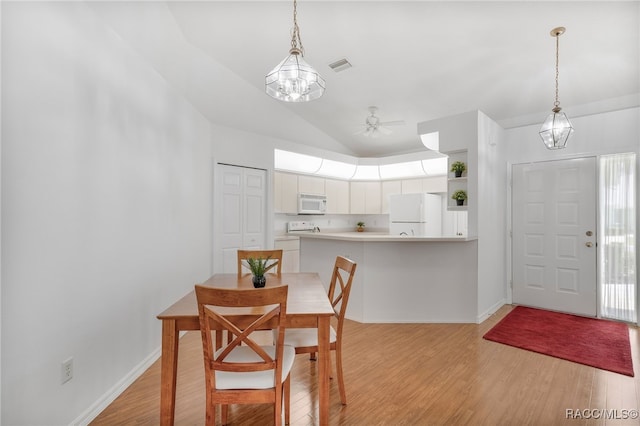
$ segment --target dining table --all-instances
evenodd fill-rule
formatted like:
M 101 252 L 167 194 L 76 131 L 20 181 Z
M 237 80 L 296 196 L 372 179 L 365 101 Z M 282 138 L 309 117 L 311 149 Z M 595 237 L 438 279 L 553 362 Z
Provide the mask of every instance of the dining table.
M 317 328 L 318 338 L 318 424 L 328 426 L 329 412 L 330 346 L 330 320 L 335 314 L 318 273 L 311 272 L 268 274 L 266 287 L 288 285 L 288 290 L 285 327 L 294 328 Z M 162 322 L 160 421 L 162 426 L 174 424 L 179 341 L 181 332 L 200 330 L 197 301 L 193 289 L 157 316 Z M 199 285 L 222 288 L 253 289 L 252 276 L 248 274 L 241 277 L 235 274 L 215 274 Z

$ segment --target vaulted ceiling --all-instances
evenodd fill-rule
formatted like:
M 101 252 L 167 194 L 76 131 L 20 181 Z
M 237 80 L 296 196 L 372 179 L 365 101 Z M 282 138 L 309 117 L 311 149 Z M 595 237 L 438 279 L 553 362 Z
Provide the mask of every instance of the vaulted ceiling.
M 568 30 L 560 39 L 560 104 L 569 117 L 640 105 L 640 1 L 494 1 L 298 1 L 298 21 L 307 61 L 326 79 L 326 92 L 320 99 L 307 103 L 281 103 L 264 94 L 264 76 L 289 53 L 293 1 L 181 1 L 159 2 L 122 1 L 89 3 L 99 16 L 205 116 L 215 123 L 359 157 L 376 157 L 424 150 L 417 132 L 417 123 L 478 109 L 506 128 L 542 122 L 553 106 L 555 90 L 555 40 L 549 33 L 554 27 L 563 26 Z M 380 121 L 404 121 L 404 125 L 391 126 L 392 134 L 372 138 L 357 134 L 363 127 L 370 106 L 377 106 Z M 335 73 L 328 64 L 345 57 L 353 68 Z

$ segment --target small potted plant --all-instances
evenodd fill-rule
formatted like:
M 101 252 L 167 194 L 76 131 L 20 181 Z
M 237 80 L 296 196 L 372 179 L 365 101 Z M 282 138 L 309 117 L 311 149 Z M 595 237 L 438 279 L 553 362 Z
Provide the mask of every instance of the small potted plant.
M 360 221 L 356 223 L 357 227 L 357 232 L 362 232 L 364 231 L 365 223 L 361 221 Z
M 253 258 L 248 258 L 247 261 L 248 264 L 253 276 L 252 281 L 255 288 L 265 287 L 266 283 L 266 279 L 265 274 L 267 267 L 267 263 L 271 257 L 267 257 L 266 259 L 260 258 L 257 259 Z
M 467 198 L 467 194 L 466 191 L 462 190 L 457 190 L 452 194 L 451 198 L 455 200 L 456 200 L 458 206 L 462 206 Z
M 451 164 L 451 172 L 454 172 L 456 178 L 461 177 L 463 172 L 466 171 L 466 166 L 465 162 L 457 161 Z

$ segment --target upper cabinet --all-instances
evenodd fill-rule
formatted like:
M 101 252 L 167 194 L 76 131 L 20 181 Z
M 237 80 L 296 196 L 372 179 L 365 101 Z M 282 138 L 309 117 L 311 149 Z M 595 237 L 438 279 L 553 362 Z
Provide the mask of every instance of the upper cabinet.
M 274 209 L 276 213 L 297 213 L 298 175 L 279 172 L 274 172 Z
M 428 193 L 447 193 L 447 176 L 435 176 L 421 179 L 422 181 L 422 191 Z
M 402 194 L 421 193 L 423 192 L 422 186 L 422 178 L 418 179 L 406 179 L 401 181 L 402 187 Z
M 447 192 L 447 180 L 446 176 L 435 176 L 431 177 L 412 179 L 406 179 L 401 181 L 401 194 L 418 193 L 443 193 Z
M 350 214 L 380 214 L 382 209 L 381 196 L 381 182 L 377 181 L 368 181 L 364 182 L 356 181 L 352 181 L 350 184 Z
M 381 213 L 385 214 L 389 213 L 389 196 L 393 194 L 402 194 L 402 181 L 398 180 L 393 180 L 389 181 L 381 181 Z
M 349 214 L 350 209 L 349 208 L 350 201 L 349 196 L 349 182 L 347 181 L 332 179 L 325 179 L 325 193 L 327 197 L 327 207 L 326 214 Z
M 336 179 L 328 179 L 311 176 L 274 171 L 274 209 L 276 213 L 297 214 L 297 193 L 324 195 L 327 197 L 327 214 L 388 214 L 388 195 L 395 194 L 420 193 L 443 193 L 447 191 L 447 177 L 443 176 L 411 179 L 382 181 L 351 181 Z
M 447 192 L 447 210 L 467 210 L 468 201 L 467 197 L 468 185 L 467 179 L 468 169 L 468 165 L 467 150 L 463 150 L 449 153 L 448 163 Z M 452 169 L 452 164 L 463 164 L 465 170 L 457 174 Z M 464 198 L 461 203 L 453 198 L 454 194 L 463 194 Z
M 326 179 L 314 176 L 298 175 L 298 192 L 301 193 L 306 194 L 325 195 L 325 181 Z

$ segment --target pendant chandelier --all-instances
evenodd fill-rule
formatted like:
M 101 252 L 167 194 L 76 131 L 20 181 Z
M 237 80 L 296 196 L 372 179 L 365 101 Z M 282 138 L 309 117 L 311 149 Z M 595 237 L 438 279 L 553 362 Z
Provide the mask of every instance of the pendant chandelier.
M 558 99 L 559 53 L 559 37 L 567 30 L 563 27 L 558 27 L 550 31 L 551 36 L 556 38 L 556 55 L 555 78 L 555 98 L 554 107 L 551 114 L 547 117 L 539 132 L 545 146 L 549 149 L 561 149 L 566 147 L 567 141 L 574 130 L 571 123 L 565 113 L 561 111 L 560 103 Z
M 291 48 L 288 56 L 273 69 L 265 78 L 265 85 L 266 93 L 276 99 L 287 102 L 307 102 L 321 97 L 325 88 L 325 81 L 315 69 L 304 60 L 304 50 L 300 36 L 300 31 L 297 22 L 297 2 L 294 0 L 293 15 L 294 26 L 292 31 Z

